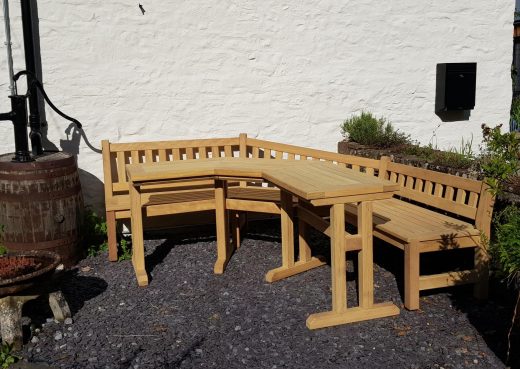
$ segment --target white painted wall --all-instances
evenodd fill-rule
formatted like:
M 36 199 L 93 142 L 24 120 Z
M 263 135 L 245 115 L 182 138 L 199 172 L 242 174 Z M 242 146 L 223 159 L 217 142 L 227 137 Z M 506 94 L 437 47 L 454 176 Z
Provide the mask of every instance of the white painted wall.
M 140 0 L 146 10 L 143 17 L 136 1 L 66 0 L 39 0 L 41 44 L 44 82 L 50 96 L 63 111 L 79 119 L 90 142 L 98 148 L 100 140 L 126 141 L 233 136 L 245 131 L 251 136 L 334 151 L 341 136 L 338 126 L 345 118 L 364 109 L 386 117 L 398 128 L 423 143 L 428 143 L 435 134 L 438 147 L 459 146 L 462 138 L 480 142 L 480 123 L 507 123 L 511 96 L 512 23 L 515 4 L 509 0 L 478 0 L 470 1 L 433 0 L 427 1 L 323 0 L 277 1 L 227 0 L 180 0 L 174 1 Z M 436 64 L 445 62 L 478 62 L 476 104 L 469 120 L 444 123 L 434 114 Z M 92 151 L 82 139 L 79 145 L 79 166 L 94 176 L 84 183 L 88 202 L 100 202 L 95 177 L 102 178 L 101 155 Z M 10 0 L 16 70 L 24 69 L 19 1 Z M 48 137 L 57 146 L 74 147 L 65 131 L 69 124 L 47 108 L 49 127 Z M 8 85 L 5 52 L 0 52 L 0 110 L 8 111 Z M 0 123 L 1 152 L 13 151 L 12 129 L 8 123 Z M 1 25 L 0 40 L 5 40 Z

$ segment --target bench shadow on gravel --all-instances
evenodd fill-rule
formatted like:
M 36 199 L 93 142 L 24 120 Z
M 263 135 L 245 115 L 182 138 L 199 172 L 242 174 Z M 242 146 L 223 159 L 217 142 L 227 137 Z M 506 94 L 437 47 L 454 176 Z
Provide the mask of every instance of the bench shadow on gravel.
M 421 291 L 421 299 L 428 296 L 432 296 L 441 293 L 447 293 L 453 307 L 465 314 L 471 324 L 486 343 L 489 348 L 502 362 L 506 362 L 507 342 L 507 336 L 513 314 L 515 295 L 498 280 L 490 278 L 489 300 L 479 301 L 473 297 L 473 285 L 466 285 L 454 287 Z M 420 265 L 421 273 L 428 274 L 440 273 L 446 270 L 454 270 L 458 267 L 469 270 L 472 266 L 473 253 L 470 249 L 450 250 L 448 258 L 446 252 L 427 254 L 427 257 L 422 256 Z M 379 240 L 374 240 L 374 262 L 390 272 L 395 276 L 402 302 L 404 300 L 404 252 Z M 520 335 L 512 335 L 511 346 L 511 356 L 509 364 L 511 368 L 520 368 L 520 350 L 514 348 L 520 347 Z M 427 302 L 422 300 L 422 304 Z

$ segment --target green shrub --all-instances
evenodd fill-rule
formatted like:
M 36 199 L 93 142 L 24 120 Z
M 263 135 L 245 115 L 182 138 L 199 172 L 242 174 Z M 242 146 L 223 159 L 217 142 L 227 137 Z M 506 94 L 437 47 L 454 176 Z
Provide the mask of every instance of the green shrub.
M 486 182 L 490 187 L 493 194 L 496 195 L 502 192 L 502 187 L 503 183 L 513 176 L 516 175 L 520 168 L 518 157 L 520 150 L 520 138 L 513 132 L 501 133 L 501 125 L 491 128 L 484 124 L 482 125 L 484 146 L 481 157 L 481 166 Z
M 509 280 L 517 282 L 520 281 L 520 210 L 517 206 L 511 205 L 500 212 L 494 219 L 495 237 L 490 248 L 495 259 L 499 264 L 501 270 Z
M 100 254 L 108 251 L 108 247 L 107 224 L 105 220 L 99 216 L 89 208 L 86 208 L 83 226 L 83 243 L 89 257 L 94 257 Z M 131 259 L 131 241 L 130 237 L 126 237 L 121 234 L 117 234 L 119 250 L 118 262 Z
M 360 116 L 354 116 L 346 120 L 341 126 L 343 136 L 351 141 L 364 145 L 373 146 L 383 148 L 404 145 L 410 143 L 410 136 L 398 131 L 384 118 L 376 118 L 369 112 L 362 112 Z

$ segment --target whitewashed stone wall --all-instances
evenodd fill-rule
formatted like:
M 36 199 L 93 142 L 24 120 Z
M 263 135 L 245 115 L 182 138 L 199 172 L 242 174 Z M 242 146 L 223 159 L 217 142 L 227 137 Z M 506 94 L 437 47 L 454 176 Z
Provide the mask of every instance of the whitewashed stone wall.
M 63 111 L 79 119 L 91 144 L 99 149 L 101 140 L 126 141 L 234 136 L 246 131 L 250 136 L 334 151 L 341 137 L 339 125 L 349 115 L 366 110 L 385 116 L 398 128 L 423 143 L 432 142 L 442 148 L 460 145 L 462 138 L 479 144 L 481 123 L 507 123 L 511 96 L 512 25 L 514 2 L 507 0 L 476 0 L 472 1 L 432 0 L 428 1 L 322 0 L 283 1 L 213 0 L 140 1 L 147 13 L 142 15 L 137 1 L 65 0 L 38 0 L 44 82 L 50 96 Z M 476 104 L 468 121 L 442 122 L 434 113 L 436 63 L 445 62 L 478 62 Z M 47 108 L 48 138 L 59 148 L 78 151 L 88 203 L 103 203 L 98 178 L 102 179 L 101 155 L 89 148 L 85 142 L 67 128 L 69 124 Z M 15 69 L 24 69 L 19 1 L 11 0 Z M 5 52 L 0 52 L 0 110 L 8 111 L 8 84 Z M 12 130 L 9 123 L 0 123 L 1 152 L 13 151 Z M 0 40 L 5 40 L 1 25 Z

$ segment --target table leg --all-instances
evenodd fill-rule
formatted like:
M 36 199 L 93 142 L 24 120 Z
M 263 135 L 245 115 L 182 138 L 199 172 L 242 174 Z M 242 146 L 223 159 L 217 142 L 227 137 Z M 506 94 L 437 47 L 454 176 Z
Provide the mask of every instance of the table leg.
M 310 329 L 315 329 L 354 322 L 390 316 L 399 314 L 399 309 L 392 303 L 373 304 L 373 280 L 372 247 L 372 229 L 371 204 L 359 203 L 359 223 L 358 232 L 361 232 L 362 248 L 359 252 L 359 282 L 360 290 L 359 307 L 347 308 L 346 283 L 346 247 L 344 234 L 345 230 L 345 223 L 344 204 L 336 204 L 331 207 L 330 215 L 331 233 L 331 243 L 332 311 L 313 314 L 308 317 L 306 326 Z
M 325 262 L 317 258 L 310 257 L 307 244 L 300 245 L 300 251 L 303 246 L 304 251 L 302 256 L 301 251 L 299 262 L 295 262 L 294 247 L 294 225 L 293 202 L 293 197 L 291 193 L 281 190 L 281 232 L 282 254 L 282 266 L 278 268 L 269 271 L 266 275 L 266 282 L 273 282 L 287 277 L 292 276 L 325 264 Z M 306 231 L 301 228 L 300 232 Z
M 373 228 L 372 221 L 373 207 L 371 201 L 364 201 L 358 205 L 357 209 L 358 213 L 357 222 L 358 232 L 361 236 L 362 248 L 358 253 L 358 295 L 359 306 L 366 308 L 372 307 L 374 300 L 373 263 Z
M 214 268 L 214 274 L 222 274 L 233 252 L 233 247 L 229 239 L 229 222 L 226 208 L 227 186 L 226 181 L 220 180 L 215 180 L 215 205 L 216 225 L 217 247 L 217 259 Z
M 138 283 L 139 286 L 144 286 L 148 285 L 148 278 L 145 266 L 143 223 L 141 200 L 139 191 L 133 183 L 129 182 L 129 188 L 131 207 L 131 221 L 132 243 L 132 262 Z

